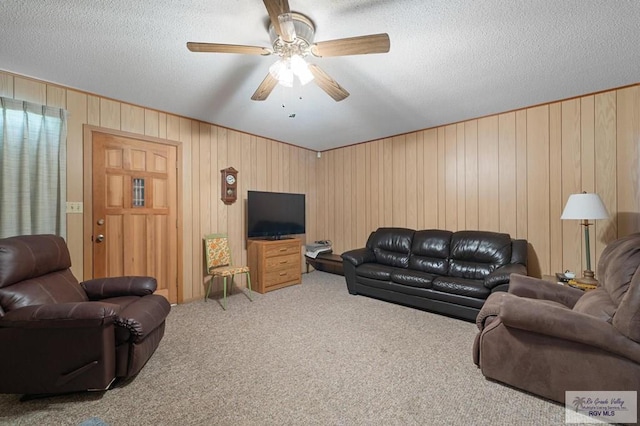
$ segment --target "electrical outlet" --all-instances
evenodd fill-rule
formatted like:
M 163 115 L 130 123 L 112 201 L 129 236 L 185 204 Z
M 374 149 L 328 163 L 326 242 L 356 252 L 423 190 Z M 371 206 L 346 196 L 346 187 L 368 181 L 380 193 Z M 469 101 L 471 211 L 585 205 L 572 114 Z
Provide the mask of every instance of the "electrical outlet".
M 82 214 L 83 212 L 83 202 L 66 202 L 66 213 L 71 214 Z

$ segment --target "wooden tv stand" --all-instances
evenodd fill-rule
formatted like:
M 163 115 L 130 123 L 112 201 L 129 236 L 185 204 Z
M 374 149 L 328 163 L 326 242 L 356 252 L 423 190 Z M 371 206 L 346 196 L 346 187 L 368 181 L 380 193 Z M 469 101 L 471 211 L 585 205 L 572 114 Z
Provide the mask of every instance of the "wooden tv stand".
M 252 288 L 259 293 L 264 293 L 284 287 L 301 283 L 301 239 L 290 238 L 292 239 L 272 240 L 248 240 L 247 244 L 248 258 L 248 262 L 250 269 Z

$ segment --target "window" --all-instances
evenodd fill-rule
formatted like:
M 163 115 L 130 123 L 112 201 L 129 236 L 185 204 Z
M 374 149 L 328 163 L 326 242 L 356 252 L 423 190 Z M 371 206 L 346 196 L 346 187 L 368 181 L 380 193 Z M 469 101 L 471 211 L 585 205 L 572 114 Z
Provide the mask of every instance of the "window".
M 0 237 L 20 235 L 50 233 L 66 237 L 66 152 L 67 114 L 65 110 L 7 98 L 0 97 Z
M 133 178 L 133 194 L 132 207 L 145 207 L 145 180 L 142 178 Z

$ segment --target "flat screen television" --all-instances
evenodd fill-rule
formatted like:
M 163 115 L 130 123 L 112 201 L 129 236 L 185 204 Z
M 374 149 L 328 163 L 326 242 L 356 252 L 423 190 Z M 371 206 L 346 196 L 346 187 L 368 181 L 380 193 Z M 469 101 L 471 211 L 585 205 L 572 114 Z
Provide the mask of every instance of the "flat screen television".
M 281 239 L 290 235 L 305 234 L 305 195 L 301 194 L 274 192 L 257 191 L 248 190 L 247 199 L 247 238 Z

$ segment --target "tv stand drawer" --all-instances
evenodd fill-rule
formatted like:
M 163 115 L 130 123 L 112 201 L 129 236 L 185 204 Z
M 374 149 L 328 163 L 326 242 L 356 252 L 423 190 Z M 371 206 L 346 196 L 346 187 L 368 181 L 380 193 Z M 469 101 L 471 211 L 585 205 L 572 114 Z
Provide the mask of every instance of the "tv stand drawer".
M 289 268 L 289 269 L 269 271 L 264 276 L 264 280 L 265 288 L 269 289 L 271 287 L 281 284 L 287 283 L 296 284 L 299 276 L 299 274 Z M 279 286 L 279 288 L 283 286 Z
M 248 253 L 248 261 L 250 269 L 252 288 L 259 293 L 263 293 L 287 286 L 301 283 L 301 239 L 287 239 L 285 240 L 249 240 L 247 249 Z
M 265 250 L 265 257 L 276 257 L 289 255 L 296 254 L 300 254 L 300 245 L 290 240 L 282 240 L 281 244 L 267 246 Z
M 299 254 L 291 254 L 275 257 L 268 257 L 265 259 L 265 263 L 267 271 L 272 271 L 286 269 L 290 269 L 294 268 L 300 264 L 300 258 Z

